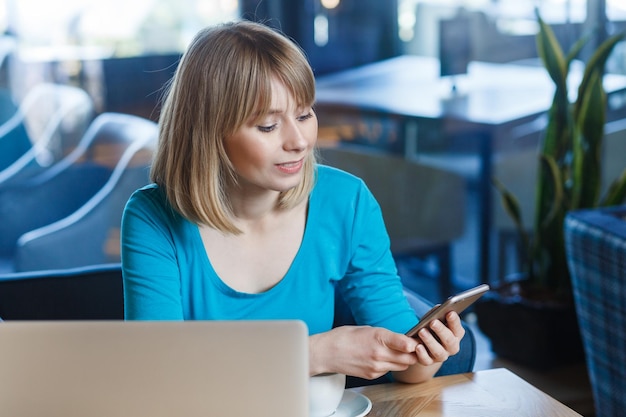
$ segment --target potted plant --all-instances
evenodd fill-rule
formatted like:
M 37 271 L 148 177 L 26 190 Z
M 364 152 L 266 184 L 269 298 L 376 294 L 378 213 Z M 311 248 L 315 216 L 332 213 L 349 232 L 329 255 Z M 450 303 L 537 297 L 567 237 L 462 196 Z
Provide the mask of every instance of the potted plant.
M 624 202 L 626 191 L 626 170 L 614 181 L 606 194 L 601 197 L 601 151 L 606 115 L 607 98 L 602 82 L 606 62 L 615 45 L 625 37 L 623 33 L 608 38 L 594 52 L 586 63 L 575 101 L 570 101 L 568 79 L 570 65 L 590 38 L 586 35 L 575 43 L 567 55 L 563 51 L 552 29 L 537 15 L 539 30 L 536 39 L 539 56 L 555 86 L 553 101 L 548 113 L 548 123 L 542 138 L 535 191 L 535 210 L 532 230 L 526 230 L 523 225 L 518 199 L 495 178 L 494 183 L 502 198 L 503 206 L 515 224 L 522 244 L 524 268 L 515 280 L 510 279 L 482 299 L 476 306 L 479 327 L 491 340 L 493 350 L 497 355 L 536 368 L 546 368 L 583 358 L 565 250 L 563 221 L 567 212 L 574 209 L 614 205 Z

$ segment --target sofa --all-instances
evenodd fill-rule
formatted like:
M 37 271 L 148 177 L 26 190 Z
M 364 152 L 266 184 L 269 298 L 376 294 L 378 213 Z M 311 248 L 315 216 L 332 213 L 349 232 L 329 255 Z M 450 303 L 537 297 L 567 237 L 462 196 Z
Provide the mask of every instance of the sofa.
M 600 417 L 623 416 L 626 405 L 626 206 L 611 207 L 579 210 L 568 213 L 565 220 L 565 232 L 566 250 L 572 281 L 573 291 L 590 380 L 593 392 L 596 415 Z

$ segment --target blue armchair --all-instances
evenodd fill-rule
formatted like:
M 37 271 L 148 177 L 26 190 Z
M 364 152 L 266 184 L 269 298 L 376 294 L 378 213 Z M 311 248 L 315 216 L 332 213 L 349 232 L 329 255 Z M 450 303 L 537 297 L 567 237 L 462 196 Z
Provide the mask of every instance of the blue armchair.
M 64 159 L 40 174 L 16 184 L 11 184 L 0 187 L 0 232 L 0 272 L 17 272 L 15 258 L 18 247 L 17 243 L 22 235 L 54 223 L 71 215 L 83 206 L 99 192 L 111 178 L 122 154 L 143 138 L 142 134 L 147 125 L 152 133 L 156 134 L 156 123 L 136 116 L 116 113 L 102 113 L 94 119 L 76 147 Z M 35 258 L 36 252 L 29 255 L 27 266 L 23 264 L 22 269 L 51 269 L 55 265 L 39 264 L 40 258 Z M 142 173 L 143 182 L 148 182 L 146 169 Z M 69 262 L 62 267 L 80 266 Z M 66 258 L 58 257 L 56 252 L 55 258 L 58 262 Z M 48 250 L 44 259 L 52 256 Z M 97 260 L 90 264 L 104 263 Z
M 12 95 L 8 89 L 0 89 L 0 172 L 9 166 L 17 160 L 30 149 L 31 143 L 24 125 L 16 120 L 15 116 L 18 111 L 18 106 L 14 101 Z
M 569 269 L 571 273 L 574 296 L 594 399 L 596 415 L 604 417 L 624 415 L 626 408 L 626 330 L 626 206 L 617 207 L 589 209 L 570 212 L 565 220 L 565 235 Z
M 17 241 L 13 258 L 14 272 L 55 269 L 62 269 L 99 264 L 120 262 L 119 233 L 123 209 L 132 192 L 150 182 L 149 177 L 149 168 L 158 134 L 158 128 L 155 122 L 141 117 L 118 113 L 103 113 L 93 122 L 99 126 L 99 138 L 97 146 L 91 146 L 89 157 L 100 165 L 112 167 L 112 173 L 106 178 L 106 182 L 81 205 L 66 216 L 46 225 L 30 230 L 19 237 Z
M 82 160 L 78 163 L 73 165 L 53 176 L 47 176 L 39 181 L 28 180 L 23 184 L 0 187 L 0 216 L 3 220 L 0 224 L 0 273 L 13 272 L 14 266 L 13 260 L 18 239 L 23 234 L 54 222 L 71 214 L 92 197 L 105 183 L 111 174 L 112 170 L 105 166 L 98 165 L 86 160 Z
M 44 83 L 34 86 L 25 96 L 12 116 L 0 126 L 0 143 L 4 149 L 12 148 L 13 160 L 0 169 L 0 185 L 14 184 L 38 175 L 59 162 L 76 147 L 93 118 L 94 108 L 93 101 L 86 91 L 78 87 L 59 84 Z

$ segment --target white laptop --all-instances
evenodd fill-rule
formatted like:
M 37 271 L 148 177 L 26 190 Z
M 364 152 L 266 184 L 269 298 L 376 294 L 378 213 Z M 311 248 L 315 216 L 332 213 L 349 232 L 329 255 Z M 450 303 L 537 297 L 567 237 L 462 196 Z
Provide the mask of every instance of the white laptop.
M 306 324 L 299 321 L 218 321 L 148 322 L 101 321 L 73 322 L 5 322 L 0 324 L 0 412 L 3 416 L 48 417 L 294 417 L 308 416 L 308 341 Z

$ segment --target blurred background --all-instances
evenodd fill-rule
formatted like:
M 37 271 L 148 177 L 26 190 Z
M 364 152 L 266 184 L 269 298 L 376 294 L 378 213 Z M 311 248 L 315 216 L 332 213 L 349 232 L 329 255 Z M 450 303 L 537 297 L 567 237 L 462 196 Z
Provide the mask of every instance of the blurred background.
M 433 56 L 452 54 L 464 55 L 467 59 L 491 62 L 509 62 L 536 58 L 534 39 L 537 27 L 534 11 L 537 7 L 543 18 L 552 25 L 564 45 L 569 45 L 583 33 L 595 30 L 594 40 L 589 45 L 589 51 L 609 34 L 626 27 L 626 3 L 622 0 L 265 0 L 108 0 L 68 0 L 61 2 L 42 0 L 0 0 L 0 27 L 4 33 L 1 51 L 3 83 L 9 84 L 14 95 L 20 98 L 35 84 L 42 81 L 69 82 L 86 87 L 100 111 L 132 108 L 150 115 L 156 94 L 163 81 L 171 76 L 172 64 L 198 29 L 207 25 L 240 17 L 263 21 L 282 29 L 306 50 L 317 76 L 402 54 Z M 626 73 L 626 46 L 616 48 L 608 66 L 610 72 Z M 127 76 L 140 67 L 141 78 Z M 445 26 L 443 36 L 441 22 L 453 20 L 453 24 Z M 455 39 L 463 39 L 463 50 Z

